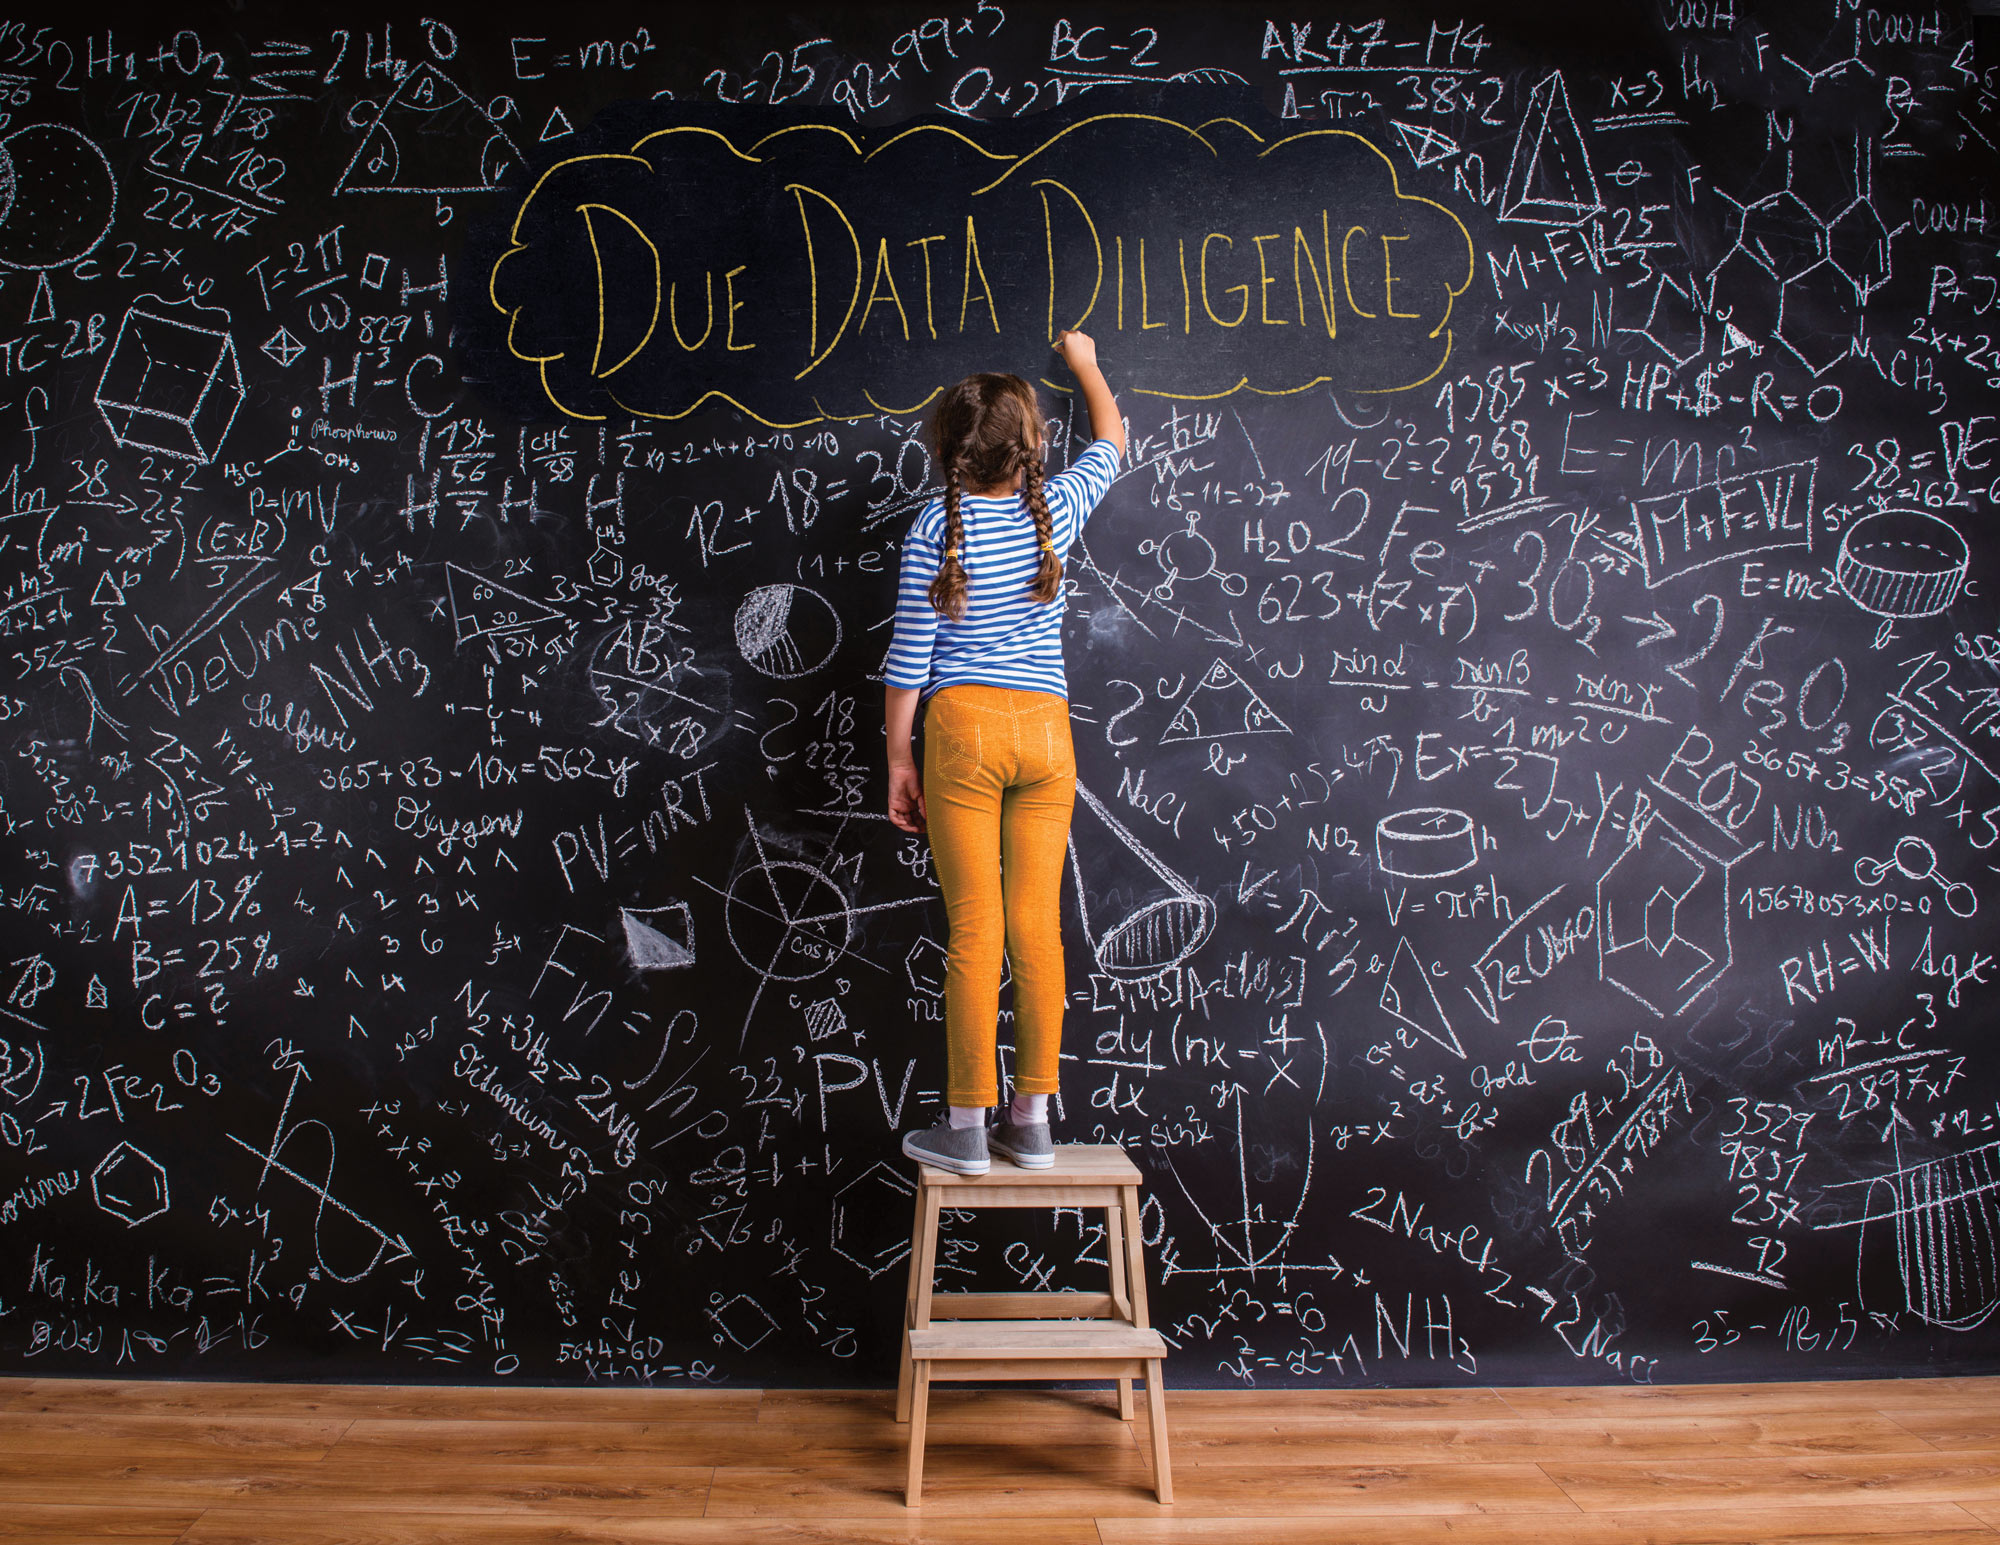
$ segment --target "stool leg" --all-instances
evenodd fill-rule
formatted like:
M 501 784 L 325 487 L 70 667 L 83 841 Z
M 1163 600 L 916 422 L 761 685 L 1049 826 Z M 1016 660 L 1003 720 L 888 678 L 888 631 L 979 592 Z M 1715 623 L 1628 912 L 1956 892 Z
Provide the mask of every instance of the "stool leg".
M 1114 1299 L 1127 1296 L 1126 1265 L 1120 1207 L 1106 1205 L 1104 1212 L 1106 1230 L 1105 1237 L 1111 1289 Z M 1119 1418 L 1129 1423 L 1134 1417 L 1132 1379 L 1122 1377 L 1117 1380 Z
M 1149 1326 L 1143 1253 L 1143 1236 L 1138 1187 L 1121 1187 L 1128 1285 L 1135 1327 L 1145 1328 Z
M 1146 1385 L 1153 1466 L 1157 1500 L 1163 1505 L 1170 1505 L 1173 1501 L 1162 1375 L 1163 1361 L 1159 1359 L 1147 1359 Z
M 928 1359 L 914 1363 L 906 1487 L 906 1506 L 913 1509 L 920 1505 L 922 1471 L 930 1378 L 929 1363 Z
M 919 1267 L 922 1256 L 925 1210 L 924 1189 L 920 1183 L 917 1189 L 913 1222 L 906 1296 L 905 1329 L 899 1361 L 899 1377 L 896 1407 L 896 1420 L 900 1423 L 909 1420 L 911 1392 L 911 1361 L 907 1331 L 915 1322 Z

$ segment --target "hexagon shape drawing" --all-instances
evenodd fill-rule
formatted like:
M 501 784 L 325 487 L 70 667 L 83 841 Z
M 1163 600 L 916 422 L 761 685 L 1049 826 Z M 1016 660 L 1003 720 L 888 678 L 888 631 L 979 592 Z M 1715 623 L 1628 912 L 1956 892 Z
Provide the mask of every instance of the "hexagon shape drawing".
M 1739 244 L 1766 270 L 1781 281 L 1804 271 L 1826 254 L 1826 230 L 1816 215 L 1789 187 L 1769 195 L 1743 208 L 1738 231 Z
M 1892 235 L 1869 199 L 1858 197 L 1828 223 L 1828 246 L 1830 258 L 1854 287 L 1857 301 L 1863 303 L 1891 276 Z
M 933 939 L 926 937 L 918 940 L 912 945 L 905 958 L 905 969 L 913 990 L 922 995 L 934 998 L 942 997 L 946 964 L 946 953 L 944 947 Z
M 1855 290 L 1847 276 L 1829 259 L 1787 280 L 1781 289 L 1780 312 L 1774 337 L 1816 376 L 1824 373 L 1847 355 L 1850 330 L 1847 322 L 1854 308 Z
M 908 1220 L 913 1187 L 909 1178 L 885 1162 L 879 1162 L 842 1187 L 833 1200 L 830 1241 L 833 1252 L 856 1266 L 871 1280 L 907 1258 L 911 1243 Z
M 167 1211 L 170 1204 L 168 1177 L 163 1167 L 151 1156 L 123 1140 L 108 1153 L 92 1173 L 93 1197 L 102 1210 L 134 1227 Z
M 1728 904 L 1730 869 L 1747 854 L 1724 857 L 1700 843 L 1661 814 L 1653 814 L 1638 840 L 1630 840 L 1597 881 L 1597 931 L 1600 978 L 1662 1017 L 1682 1012 L 1729 968 L 1733 961 Z

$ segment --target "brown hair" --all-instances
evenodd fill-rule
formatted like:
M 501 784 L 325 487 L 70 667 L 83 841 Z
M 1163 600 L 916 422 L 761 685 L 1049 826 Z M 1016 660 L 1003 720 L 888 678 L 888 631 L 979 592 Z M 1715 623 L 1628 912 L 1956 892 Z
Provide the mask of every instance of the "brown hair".
M 969 579 L 959 554 L 964 536 L 960 504 L 964 489 L 1008 484 L 1017 472 L 1024 473 L 1024 496 L 1034 521 L 1042 556 L 1029 594 L 1039 603 L 1054 600 L 1064 573 L 1052 540 L 1052 517 L 1044 497 L 1038 402 L 1031 386 L 1017 374 L 981 373 L 966 378 L 945 392 L 934 411 L 932 427 L 937 457 L 945 479 L 946 551 L 928 595 L 932 607 L 955 620 L 964 616 Z

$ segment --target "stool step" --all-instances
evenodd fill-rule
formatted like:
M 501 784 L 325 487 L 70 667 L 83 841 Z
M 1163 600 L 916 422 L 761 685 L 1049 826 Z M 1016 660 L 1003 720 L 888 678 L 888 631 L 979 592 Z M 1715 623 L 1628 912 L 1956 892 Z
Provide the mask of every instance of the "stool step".
M 910 1357 L 919 1361 L 1001 1358 L 1031 1360 L 1111 1358 L 1164 1359 L 1168 1351 L 1159 1331 L 1115 1322 L 1037 1322 L 956 1320 L 908 1331 Z
M 1143 1178 L 1130 1156 L 1121 1145 L 1056 1144 L 1053 1149 L 1053 1166 L 1043 1170 L 1023 1169 L 997 1156 L 986 1175 L 964 1176 L 926 1163 L 917 1164 L 922 1185 L 961 1189 L 1079 1186 L 1139 1186 Z
M 958 1318 L 977 1320 L 1082 1318 L 1132 1320 L 1129 1300 L 1109 1293 L 1074 1291 L 1043 1291 L 1039 1292 L 937 1292 L 932 1295 L 931 1310 L 933 1320 Z

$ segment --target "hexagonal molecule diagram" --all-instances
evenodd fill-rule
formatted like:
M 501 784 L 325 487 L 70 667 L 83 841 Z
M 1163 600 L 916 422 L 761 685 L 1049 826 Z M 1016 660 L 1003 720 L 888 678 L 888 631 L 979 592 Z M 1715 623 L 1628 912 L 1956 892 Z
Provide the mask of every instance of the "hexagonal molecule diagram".
M 908 1179 L 886 1163 L 879 1162 L 843 1186 L 833 1201 L 830 1243 L 833 1253 L 848 1260 L 872 1279 L 908 1258 L 911 1242 L 907 1212 L 914 1188 Z
M 120 447 L 139 447 L 202 464 L 214 459 L 230 429 L 245 394 L 237 355 L 230 334 L 132 307 L 126 312 L 95 394 L 96 404 Z
M 1697 841 L 1656 811 L 1647 821 L 1640 839 L 1629 841 L 1604 872 L 1597 885 L 1597 922 L 1600 977 L 1662 1017 L 1682 1012 L 1729 968 L 1733 959 L 1728 903 L 1730 869 L 1746 854 L 1718 854 Z
M 154 1158 L 123 1140 L 108 1153 L 93 1172 L 91 1184 L 94 1198 L 102 1210 L 134 1227 L 169 1210 L 169 1191 L 166 1171 Z

